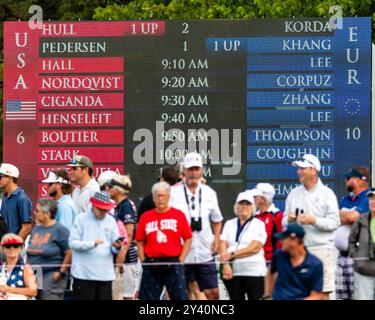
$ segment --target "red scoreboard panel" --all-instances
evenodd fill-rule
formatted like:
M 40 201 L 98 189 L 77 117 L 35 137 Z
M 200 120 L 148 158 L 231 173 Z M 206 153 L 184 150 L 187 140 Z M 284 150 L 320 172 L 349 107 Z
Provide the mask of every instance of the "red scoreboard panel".
M 101 37 L 162 36 L 164 33 L 164 22 L 122 22 L 104 23 L 100 22 L 64 23 L 44 23 L 42 29 L 30 29 L 27 22 L 6 22 L 4 30 L 4 55 L 5 59 L 4 78 L 4 161 L 17 165 L 21 173 L 20 183 L 34 199 L 39 196 L 46 195 L 46 187 L 39 182 L 46 178 L 50 169 L 64 167 L 76 153 L 89 156 L 95 162 L 95 177 L 104 170 L 111 169 L 123 174 L 125 169 L 124 148 L 124 112 L 126 108 L 124 101 L 124 67 L 126 63 L 125 54 L 106 54 L 107 44 L 105 40 L 97 40 Z M 86 41 L 68 41 L 87 36 Z M 54 57 L 60 53 L 63 57 Z

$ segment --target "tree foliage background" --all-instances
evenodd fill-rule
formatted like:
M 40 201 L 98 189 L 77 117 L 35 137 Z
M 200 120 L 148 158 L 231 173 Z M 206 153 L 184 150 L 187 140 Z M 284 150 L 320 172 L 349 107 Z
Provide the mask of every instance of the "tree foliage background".
M 68 20 L 72 21 L 83 20 L 99 20 L 152 19 L 241 19 L 264 18 L 317 17 L 329 17 L 329 7 L 336 4 L 342 7 L 344 17 L 369 16 L 373 18 L 372 38 L 375 43 L 375 0 L 132 0 L 60 0 L 0 0 L 0 17 L 1 21 L 21 20 L 26 21 L 31 16 L 28 11 L 31 5 L 35 4 L 43 7 L 43 20 Z M 2 113 L 2 107 L 3 95 L 2 91 L 3 71 L 3 24 L 0 23 L 0 113 Z M 2 130 L 0 130 L 0 161 L 2 158 Z M 3 122 L 0 118 L 0 128 Z

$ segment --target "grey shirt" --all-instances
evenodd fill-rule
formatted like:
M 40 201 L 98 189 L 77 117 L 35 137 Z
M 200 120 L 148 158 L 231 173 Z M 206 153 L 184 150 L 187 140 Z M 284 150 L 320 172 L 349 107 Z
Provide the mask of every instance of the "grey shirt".
M 32 230 L 30 242 L 27 252 L 30 265 L 50 265 L 50 267 L 43 267 L 43 271 L 54 271 L 59 270 L 64 258 L 65 251 L 69 249 L 68 243 L 69 235 L 69 230 L 59 222 L 57 222 L 50 227 L 37 226 Z

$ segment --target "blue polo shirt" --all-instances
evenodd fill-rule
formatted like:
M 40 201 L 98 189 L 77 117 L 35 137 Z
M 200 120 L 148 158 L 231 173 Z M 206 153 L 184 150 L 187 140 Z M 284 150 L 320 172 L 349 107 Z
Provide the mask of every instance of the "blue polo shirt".
M 351 196 L 349 195 L 342 198 L 339 204 L 339 209 L 346 208 L 357 211 L 361 214 L 365 213 L 369 211 L 369 203 L 367 195 L 366 197 L 367 192 L 371 189 L 367 189 L 355 196 Z
M 58 201 L 57 199 L 57 204 L 56 221 L 60 222 L 63 225 L 70 231 L 72 227 L 76 217 L 78 214 L 78 210 L 71 196 L 66 194 L 66 195 L 62 196 Z
M 3 216 L 8 227 L 8 232 L 18 234 L 21 229 L 23 223 L 30 223 L 31 221 L 32 202 L 23 189 L 19 187 L 8 197 L 5 193 L 1 205 L 0 214 Z
M 309 296 L 312 291 L 322 292 L 323 284 L 323 267 L 322 263 L 318 258 L 307 251 L 307 254 L 304 260 L 299 266 L 293 267 L 290 260 L 290 256 L 285 252 L 278 250 L 274 255 L 271 264 L 271 272 L 273 273 L 278 272 L 276 283 L 273 292 L 273 300 L 301 300 Z

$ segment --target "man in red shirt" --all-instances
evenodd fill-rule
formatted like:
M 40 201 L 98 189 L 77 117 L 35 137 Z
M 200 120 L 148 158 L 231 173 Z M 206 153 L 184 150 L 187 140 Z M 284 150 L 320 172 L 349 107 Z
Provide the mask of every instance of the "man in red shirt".
M 273 234 L 282 231 L 282 226 L 283 212 L 278 209 L 273 203 L 273 198 L 275 194 L 275 189 L 271 184 L 267 183 L 258 183 L 252 191 L 257 209 L 256 217 L 264 222 L 266 227 L 267 236 L 267 240 L 263 248 L 265 253 L 265 258 L 268 264 L 271 262 L 273 254 L 276 249 L 280 249 L 280 243 L 273 239 Z
M 169 207 L 170 193 L 170 185 L 165 182 L 160 182 L 153 185 L 152 190 L 153 200 L 155 204 L 156 208 L 143 213 L 140 219 L 137 230 L 135 239 L 138 247 L 138 254 L 142 263 L 144 262 L 141 286 L 139 296 L 140 300 L 159 300 L 165 285 L 172 300 L 186 300 L 188 299 L 183 263 L 187 255 L 191 245 L 192 239 L 192 231 L 184 213 L 179 210 Z M 183 245 L 181 239 L 184 239 Z

